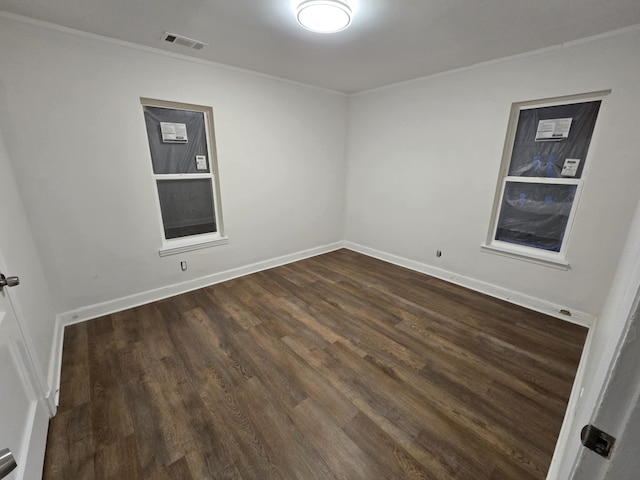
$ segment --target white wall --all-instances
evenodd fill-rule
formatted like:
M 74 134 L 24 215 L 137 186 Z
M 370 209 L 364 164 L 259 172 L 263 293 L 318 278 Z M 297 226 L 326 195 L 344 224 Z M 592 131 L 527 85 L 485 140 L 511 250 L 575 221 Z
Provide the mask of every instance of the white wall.
M 640 31 L 624 35 L 434 77 L 356 95 L 351 98 L 348 143 L 347 240 L 489 283 L 507 288 L 594 315 L 602 308 L 640 191 L 638 186 L 640 139 L 637 129 L 637 111 L 640 104 L 638 78 L 640 74 Z M 482 252 L 480 248 L 487 235 L 511 104 L 515 102 L 600 90 L 613 89 L 600 116 L 596 139 L 590 150 L 591 169 L 581 201 L 568 249 L 569 272 Z M 440 259 L 435 256 L 436 248 L 444 252 Z
M 58 312 L 64 312 L 342 240 L 343 236 L 344 162 L 347 98 L 343 95 L 213 65 L 160 54 L 96 38 L 80 36 L 0 17 L 0 122 Z M 160 259 L 160 229 L 140 97 L 213 106 L 225 228 L 230 244 Z M 179 260 L 188 260 L 188 272 L 180 271 Z
M 640 106 L 640 29 L 617 35 L 472 68 L 351 96 L 348 143 L 346 240 L 471 278 L 598 316 L 603 310 L 640 194 L 638 183 L 640 171 L 640 140 L 637 117 Z M 564 271 L 482 252 L 480 247 L 487 235 L 511 103 L 607 89 L 612 89 L 599 118 L 596 135 L 590 151 L 591 168 L 576 217 L 567 255 L 572 269 Z M 596 322 L 591 354 L 585 373 L 585 394 L 569 432 L 568 448 L 558 467 L 560 480 L 567 478 L 579 447 L 579 422 L 588 419 L 601 387 L 609 363 L 617 338 L 609 339 L 610 332 L 620 333 L 627 317 L 611 314 L 612 308 Z M 440 259 L 435 256 L 436 248 L 444 252 Z

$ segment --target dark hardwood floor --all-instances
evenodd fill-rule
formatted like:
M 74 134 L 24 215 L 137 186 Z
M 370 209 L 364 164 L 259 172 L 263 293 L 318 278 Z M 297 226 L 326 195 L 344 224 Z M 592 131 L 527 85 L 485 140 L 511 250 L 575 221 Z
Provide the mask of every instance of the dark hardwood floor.
M 341 250 L 66 328 L 65 333 L 59 414 L 50 421 L 44 479 L 334 479 L 529 480 L 545 479 L 586 335 L 586 329 L 491 298 L 442 281 L 345 250 Z

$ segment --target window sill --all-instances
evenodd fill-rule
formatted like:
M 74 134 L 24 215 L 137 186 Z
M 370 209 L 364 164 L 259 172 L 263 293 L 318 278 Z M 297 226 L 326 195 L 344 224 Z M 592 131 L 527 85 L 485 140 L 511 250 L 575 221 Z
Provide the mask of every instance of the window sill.
M 229 240 L 228 237 L 214 236 L 209 236 L 196 239 L 187 239 L 189 240 L 180 239 L 173 242 L 166 242 L 159 251 L 159 256 L 162 257 L 173 255 L 200 249 L 221 245 L 228 244 Z
M 562 270 L 569 270 L 570 266 L 569 262 L 562 258 L 553 257 L 549 255 L 542 254 L 537 254 L 515 248 L 511 248 L 504 246 L 492 244 L 493 245 L 481 244 L 481 250 L 488 253 L 504 256 L 527 262 L 550 267 Z

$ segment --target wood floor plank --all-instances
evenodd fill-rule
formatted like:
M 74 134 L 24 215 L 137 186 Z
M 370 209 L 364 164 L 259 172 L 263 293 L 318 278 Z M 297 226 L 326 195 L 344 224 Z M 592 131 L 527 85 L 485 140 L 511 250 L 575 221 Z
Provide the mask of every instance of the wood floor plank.
M 96 480 L 105 480 L 136 479 L 141 478 L 140 466 L 138 462 L 137 445 L 133 435 L 129 435 L 98 451 L 95 456 L 95 462 Z
M 344 428 L 345 432 L 354 442 L 363 451 L 376 462 L 376 468 L 383 478 L 422 480 L 433 480 L 437 477 L 425 468 L 391 437 L 382 430 L 377 423 L 360 411 Z
M 91 480 L 95 478 L 94 461 L 95 450 L 91 422 L 90 404 L 87 403 L 59 412 L 57 417 L 59 420 L 50 426 L 47 447 L 47 456 L 45 460 L 43 479 L 48 480 L 67 478 L 76 478 L 86 480 Z
M 375 480 L 384 478 L 376 468 L 375 462 L 353 442 L 341 428 L 328 419 L 323 411 L 310 397 L 302 402 L 294 408 L 292 414 L 294 421 L 300 430 L 305 434 L 305 438 L 313 445 L 323 459 L 331 469 L 335 477 L 339 479 L 368 479 Z
M 60 392 L 60 406 L 61 410 L 81 405 L 89 401 L 91 397 L 90 386 L 89 363 L 89 345 L 87 327 L 87 323 L 83 323 L 76 326 L 72 329 L 65 329 L 64 340 L 64 344 L 69 346 L 64 353 L 62 361 L 63 367 L 69 374 L 61 379 Z
M 133 437 L 138 447 L 136 460 L 140 471 L 139 478 L 148 478 L 158 473 L 164 466 L 164 460 L 168 455 L 169 451 L 165 442 L 163 430 L 164 426 L 159 423 L 161 418 L 158 406 L 162 404 L 160 399 L 152 398 L 153 389 L 148 384 L 154 380 L 145 380 L 141 381 L 129 381 L 125 387 L 127 402 L 126 407 L 132 419 L 134 431 Z
M 331 470 L 320 456 L 315 448 L 307 441 L 303 432 L 296 425 L 289 414 L 273 399 L 269 392 L 256 377 L 237 388 L 238 397 L 248 404 L 255 398 L 262 398 L 261 409 L 252 409 L 247 412 L 260 433 L 269 457 L 273 460 L 273 465 L 280 465 L 278 474 L 284 478 L 298 479 L 321 480 L 335 478 Z
M 461 287 L 346 250 L 340 250 L 65 328 L 59 414 L 51 420 L 43 479 L 219 479 L 356 480 L 401 479 L 444 480 L 542 480 L 546 476 L 586 336 L 585 328 L 476 293 Z
M 117 442 L 133 433 L 133 428 L 129 410 L 125 407 L 124 386 L 121 380 L 122 375 L 111 321 L 111 317 L 104 317 L 88 323 L 87 328 L 90 340 L 89 373 L 91 396 L 91 422 L 95 446 L 97 450 Z
M 566 407 L 566 397 L 559 397 L 556 393 L 540 387 L 536 381 L 531 382 L 529 375 L 521 375 L 517 369 L 518 365 L 507 362 L 497 362 L 495 357 L 490 350 L 481 348 L 481 344 L 475 342 L 471 343 L 462 339 L 458 340 L 456 330 L 450 328 L 442 329 L 433 322 L 426 322 L 420 321 L 416 323 L 401 322 L 396 327 L 421 339 L 429 349 L 429 353 L 435 360 L 439 359 L 444 369 L 449 365 L 471 375 L 479 374 L 503 381 L 516 391 L 536 401 L 536 399 L 545 398 L 543 407 L 551 410 L 557 415 L 561 415 Z
M 449 308 L 453 308 L 456 312 L 455 318 L 460 322 L 473 322 L 479 313 L 483 331 L 494 327 L 498 334 L 504 334 L 526 330 L 528 335 L 523 340 L 526 346 L 531 346 L 535 342 L 540 341 L 536 346 L 545 345 L 550 338 L 554 341 L 567 340 L 566 348 L 561 351 L 554 351 L 555 356 L 566 351 L 581 351 L 580 346 L 575 344 L 575 336 L 582 328 L 576 325 L 572 327 L 545 316 L 540 316 L 535 312 L 486 296 L 478 297 L 476 293 L 457 285 L 424 275 L 417 276 L 408 270 L 397 269 L 392 265 L 385 265 L 380 269 L 380 262 L 371 258 L 360 259 L 351 252 L 344 251 L 328 260 L 334 269 L 340 269 L 346 272 L 346 278 L 355 278 L 364 291 L 372 290 L 378 295 L 394 295 L 392 303 L 399 303 L 406 307 L 412 305 L 422 307 L 437 304 L 439 313 L 446 313 Z M 344 266 L 354 261 L 373 266 L 369 269 L 348 269 Z M 390 283 L 389 278 L 397 278 L 397 284 Z M 401 295 L 395 295 L 396 289 L 401 289 Z M 540 324 L 542 328 L 526 328 Z
M 94 455 L 95 447 L 94 443 L 91 423 L 90 404 L 86 403 L 70 411 L 67 424 L 68 434 L 70 467 L 74 477 L 78 479 L 91 479 L 95 478 L 95 470 Z
M 185 457 L 181 457 L 180 459 L 168 466 L 166 470 L 168 478 L 174 480 L 193 480 L 194 478 L 191 472 L 188 462 Z

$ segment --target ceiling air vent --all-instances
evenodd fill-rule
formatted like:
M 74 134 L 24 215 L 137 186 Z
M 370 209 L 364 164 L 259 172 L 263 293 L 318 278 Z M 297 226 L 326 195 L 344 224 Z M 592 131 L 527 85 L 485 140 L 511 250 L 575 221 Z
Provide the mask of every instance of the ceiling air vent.
M 162 39 L 168 42 L 184 46 L 198 50 L 204 49 L 207 45 L 207 44 L 187 37 L 171 33 L 164 32 Z

